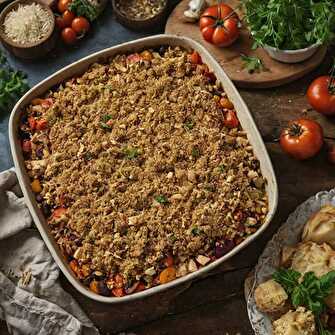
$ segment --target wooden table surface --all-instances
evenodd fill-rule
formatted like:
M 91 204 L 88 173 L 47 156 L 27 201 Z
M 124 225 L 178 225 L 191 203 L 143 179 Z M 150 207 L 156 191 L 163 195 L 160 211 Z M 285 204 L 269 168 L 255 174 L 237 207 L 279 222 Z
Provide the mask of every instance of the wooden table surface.
M 335 127 L 333 119 L 327 119 L 313 111 L 306 111 L 309 107 L 305 96 L 306 88 L 313 78 L 328 71 L 331 61 L 330 52 L 320 68 L 301 80 L 277 89 L 259 90 L 239 90 L 250 109 L 263 136 L 274 166 L 279 186 L 279 203 L 276 215 L 272 223 L 263 236 L 219 269 L 208 278 L 195 282 L 190 285 L 182 286 L 144 300 L 118 306 L 103 305 L 90 300 L 82 296 L 62 277 L 61 281 L 65 289 L 72 294 L 103 334 L 134 333 L 138 335 L 208 335 L 234 335 L 239 334 L 244 335 L 253 334 L 247 315 L 243 292 L 243 285 L 245 277 L 255 264 L 266 243 L 291 212 L 302 202 L 319 191 L 335 188 L 335 180 L 334 167 L 327 162 L 325 149 L 316 157 L 308 161 L 302 162 L 295 161 L 284 154 L 281 150 L 277 141 L 279 131 L 289 120 L 305 116 L 319 121 L 323 126 L 327 143 L 334 143 L 335 137 Z M 0 326 L 0 334 L 6 334 L 6 327 L 3 322 Z

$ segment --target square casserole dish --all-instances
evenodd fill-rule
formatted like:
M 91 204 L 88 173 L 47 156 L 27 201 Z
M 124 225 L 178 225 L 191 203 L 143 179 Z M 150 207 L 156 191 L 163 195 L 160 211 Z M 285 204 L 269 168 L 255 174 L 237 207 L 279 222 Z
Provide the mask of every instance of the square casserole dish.
M 23 192 L 25 200 L 40 233 L 56 262 L 73 286 L 84 295 L 99 302 L 110 303 L 120 303 L 146 297 L 185 282 L 200 278 L 236 254 L 262 234 L 269 225 L 276 211 L 278 199 L 278 188 L 272 164 L 260 134 L 246 105 L 234 85 L 221 67 L 204 47 L 191 39 L 170 35 L 157 35 L 126 43 L 103 50 L 86 57 L 58 71 L 35 86 L 21 98 L 12 111 L 9 123 L 9 133 L 11 149 L 19 182 Z M 26 171 L 18 134 L 20 116 L 25 106 L 29 104 L 33 99 L 42 95 L 55 86 L 60 84 L 67 79 L 85 72 L 91 64 L 105 60 L 117 54 L 136 52 L 148 48 L 156 47 L 162 45 L 179 46 L 189 50 L 195 50 L 200 54 L 203 60 L 215 74 L 222 85 L 229 98 L 233 103 L 242 127 L 247 133 L 248 138 L 260 163 L 261 171 L 267 182 L 266 190 L 268 195 L 269 209 L 265 222 L 255 233 L 246 239 L 227 254 L 195 272 L 188 274 L 173 281 L 153 287 L 143 291 L 122 297 L 105 297 L 92 292 L 81 283 L 73 273 L 50 232 L 47 222 L 38 206 L 31 188 L 29 177 Z

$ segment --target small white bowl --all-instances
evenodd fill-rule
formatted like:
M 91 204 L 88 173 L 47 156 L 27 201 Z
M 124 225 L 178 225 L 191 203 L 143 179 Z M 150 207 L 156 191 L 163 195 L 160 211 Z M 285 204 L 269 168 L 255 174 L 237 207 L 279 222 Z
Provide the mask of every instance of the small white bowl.
M 309 47 L 303 49 L 293 50 L 282 50 L 266 45 L 264 47 L 265 51 L 266 50 L 270 57 L 278 61 L 285 63 L 298 63 L 306 60 L 312 56 L 319 49 L 321 45 L 319 44 L 314 44 Z

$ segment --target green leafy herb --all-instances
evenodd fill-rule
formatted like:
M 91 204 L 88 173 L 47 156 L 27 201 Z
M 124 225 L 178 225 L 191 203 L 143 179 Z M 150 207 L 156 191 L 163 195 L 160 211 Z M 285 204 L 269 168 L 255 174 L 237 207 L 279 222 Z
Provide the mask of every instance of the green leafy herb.
M 222 164 L 222 165 L 219 166 L 219 171 L 222 173 L 226 171 L 226 166 Z
M 125 148 L 123 151 L 127 159 L 131 160 L 137 158 L 140 154 L 139 150 L 136 148 Z
M 106 114 L 102 116 L 101 119 L 102 122 L 106 123 L 113 118 L 112 117 L 112 116 L 108 114 Z
M 243 60 L 244 64 L 244 66 L 250 74 L 254 73 L 255 72 L 260 72 L 265 70 L 262 60 L 256 57 L 247 56 L 245 55 L 241 55 L 241 59 Z
M 314 44 L 325 44 L 330 42 L 333 38 L 333 30 L 335 22 L 335 3 L 331 0 L 318 0 L 320 1 L 306 0 L 242 0 L 245 7 L 246 20 L 251 30 L 253 38 L 258 46 L 268 45 L 280 49 L 294 50 L 308 47 Z
M 163 195 L 158 195 L 160 196 L 156 196 L 155 199 L 158 203 L 163 204 L 167 204 L 168 202 L 167 198 Z
M 188 131 L 193 129 L 194 127 L 194 122 L 191 120 L 187 120 L 184 125 L 185 130 L 189 130 Z
M 83 157 L 84 157 L 85 162 L 86 161 L 89 161 L 93 159 L 93 157 L 92 153 L 88 152 L 86 152 Z
M 193 158 L 198 158 L 200 155 L 200 151 L 198 147 L 194 147 L 193 146 L 192 151 L 191 153 Z
M 316 318 L 319 330 L 319 334 L 326 335 L 334 335 L 333 333 L 325 329 L 320 319 L 321 313 L 326 309 L 326 305 L 324 299 L 330 294 L 335 283 L 335 271 L 331 271 L 319 278 L 312 272 L 305 273 L 301 282 L 298 280 L 302 277 L 300 273 L 290 269 L 278 269 L 273 275 L 273 279 L 281 285 L 289 296 L 294 307 L 303 306 L 313 312 Z
M 13 70 L 8 64 L 5 56 L 4 56 L 0 50 L 0 66 L 1 64 L 0 71 L 0 111 L 6 111 L 11 108 L 16 101 L 29 89 L 29 86 L 26 79 L 26 75 L 22 72 Z
M 199 228 L 200 227 L 195 226 L 193 228 L 192 226 L 191 233 L 195 236 L 196 236 L 200 235 L 201 231 Z
M 91 22 L 95 20 L 98 16 L 98 12 L 96 7 L 91 4 L 88 0 L 72 0 L 69 6 L 69 10 L 73 12 L 78 16 L 83 16 L 87 18 Z
M 111 130 L 112 128 L 111 124 L 107 123 L 112 119 L 112 116 L 107 114 L 108 115 L 103 115 L 101 118 L 100 127 L 103 129 L 107 130 Z

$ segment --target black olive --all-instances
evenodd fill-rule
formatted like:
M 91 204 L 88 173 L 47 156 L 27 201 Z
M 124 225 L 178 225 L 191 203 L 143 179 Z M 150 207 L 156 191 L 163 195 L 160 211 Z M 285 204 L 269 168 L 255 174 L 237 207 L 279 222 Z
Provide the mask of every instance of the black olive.
M 46 217 L 49 217 L 51 213 L 51 208 L 47 203 L 43 203 L 42 206 L 42 211 Z
M 27 124 L 28 122 L 28 117 L 25 113 L 23 116 L 22 114 L 21 121 L 20 119 L 21 124 Z
M 36 197 L 36 201 L 40 203 L 43 201 L 43 197 L 39 194 L 37 194 Z
M 164 56 L 166 51 L 167 51 L 168 47 L 169 46 L 163 45 L 161 46 L 157 49 L 157 50 L 160 55 L 160 56 Z
M 31 138 L 31 134 L 28 132 L 24 131 L 20 129 L 19 128 L 18 134 L 20 138 L 20 139 L 25 140 L 29 140 Z
M 43 149 L 44 148 L 41 147 L 37 148 L 36 152 L 36 156 L 41 159 L 43 158 Z
M 111 295 L 110 291 L 107 286 L 105 282 L 103 280 L 98 282 L 98 290 L 99 294 L 105 296 L 109 296 Z

